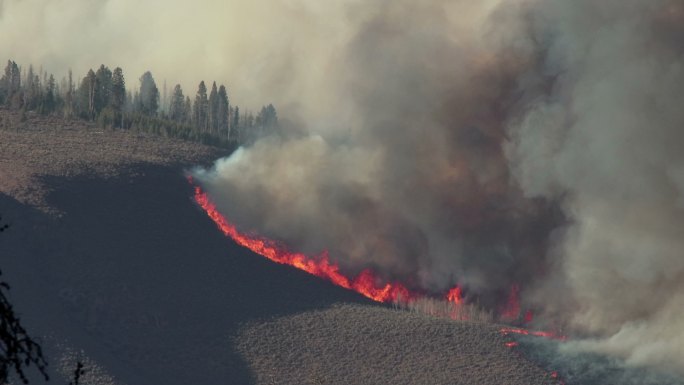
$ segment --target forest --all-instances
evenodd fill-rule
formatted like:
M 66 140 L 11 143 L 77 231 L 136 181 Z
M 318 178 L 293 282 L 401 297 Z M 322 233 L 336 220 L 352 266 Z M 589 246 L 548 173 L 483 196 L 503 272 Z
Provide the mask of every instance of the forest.
M 253 142 L 256 138 L 279 132 L 277 112 L 272 104 L 264 105 L 256 114 L 249 112 L 243 113 L 238 106 L 230 103 L 227 87 L 212 82 L 210 90 L 204 81 L 200 82 L 193 100 L 177 83 L 168 94 L 165 82 L 162 95 L 151 72 L 147 71 L 140 77 L 138 87 L 128 87 L 122 69 L 118 67 L 111 69 L 103 64 L 95 72 L 92 68 L 77 84 L 71 71 L 57 83 L 54 76 L 41 69 L 37 70 L 31 65 L 26 69 L 9 59 L 0 80 L 0 106 L 21 111 L 23 117 L 26 112 L 35 112 L 43 115 L 60 116 L 66 119 L 81 119 L 93 122 L 104 128 L 134 129 L 139 131 L 224 147 L 232 147 Z

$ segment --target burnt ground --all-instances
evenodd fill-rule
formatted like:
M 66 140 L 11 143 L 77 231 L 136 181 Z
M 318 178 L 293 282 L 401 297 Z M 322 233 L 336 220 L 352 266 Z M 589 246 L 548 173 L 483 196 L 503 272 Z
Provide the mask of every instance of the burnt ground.
M 448 321 L 374 305 L 362 297 L 285 266 L 275 265 L 225 239 L 192 200 L 192 190 L 184 177 L 184 170 L 196 164 L 207 164 L 227 152 L 206 146 L 123 131 L 104 130 L 82 123 L 34 116 L 23 122 L 17 115 L 0 110 L 0 215 L 12 227 L 0 236 L 0 263 L 4 279 L 12 285 L 11 296 L 31 333 L 41 336 L 58 383 L 63 383 L 58 374 L 73 369 L 75 359 L 84 360 L 89 370 L 82 384 L 299 384 L 554 384 L 547 373 L 503 345 L 504 339 L 492 325 Z

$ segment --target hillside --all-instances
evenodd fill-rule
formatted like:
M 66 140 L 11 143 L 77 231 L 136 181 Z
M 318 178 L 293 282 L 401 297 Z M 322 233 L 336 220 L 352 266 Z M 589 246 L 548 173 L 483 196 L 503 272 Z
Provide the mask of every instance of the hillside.
M 547 373 L 503 345 L 506 340 L 493 325 L 453 322 L 377 306 L 357 295 L 287 267 L 273 264 L 226 240 L 191 200 L 192 190 L 184 178 L 183 170 L 197 164 L 207 164 L 226 152 L 202 145 L 117 130 L 104 130 L 85 124 L 29 115 L 28 120 L 0 110 L 0 215 L 13 226 L 0 237 L 0 263 L 4 279 L 12 284 L 11 296 L 30 332 L 42 336 L 54 373 L 72 370 L 75 358 L 85 360 L 90 371 L 85 378 L 85 384 L 206 384 L 211 383 L 306 384 L 493 384 L 527 385 L 556 383 Z

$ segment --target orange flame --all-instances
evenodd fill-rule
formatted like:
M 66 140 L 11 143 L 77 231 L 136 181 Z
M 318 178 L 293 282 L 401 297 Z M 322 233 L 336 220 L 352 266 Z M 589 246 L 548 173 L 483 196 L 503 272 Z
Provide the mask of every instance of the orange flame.
M 521 311 L 519 297 L 519 289 L 518 285 L 513 285 L 510 290 L 508 300 L 505 307 L 501 310 L 501 319 L 508 321 L 512 321 L 516 320 L 519 316 Z
M 238 244 L 277 263 L 289 265 L 331 282 L 336 285 L 355 291 L 377 302 L 409 302 L 416 299 L 422 295 L 410 290 L 400 283 L 386 283 L 382 285 L 376 274 L 370 269 L 363 270 L 359 275 L 351 279 L 342 274 L 338 264 L 330 262 L 327 252 L 322 253 L 318 258 L 311 258 L 299 253 L 288 252 L 285 247 L 272 241 L 253 236 L 249 236 L 240 232 L 219 213 L 215 205 L 202 190 L 199 186 L 195 186 L 195 200 L 225 235 L 230 237 Z
M 195 186 L 194 198 L 197 203 L 224 234 L 232 239 L 238 244 L 277 263 L 289 265 L 326 280 L 338 286 L 355 291 L 374 301 L 386 303 L 391 302 L 409 303 L 423 297 L 424 294 L 410 290 L 399 282 L 381 284 L 381 279 L 370 269 L 363 270 L 354 278 L 349 278 L 341 272 L 338 264 L 330 261 L 328 253 L 324 252 L 318 257 L 312 258 L 300 253 L 289 252 L 286 247 L 273 241 L 255 236 L 243 234 L 220 213 L 208 196 L 199 186 Z M 502 313 L 502 319 L 515 320 L 520 314 L 519 290 L 517 285 L 514 285 Z M 456 311 L 464 304 L 463 291 L 460 286 L 455 286 L 446 293 L 445 297 L 447 301 L 457 306 L 452 315 L 455 320 L 464 317 Z M 522 334 L 528 334 L 564 340 L 566 338 L 547 332 L 537 332 L 519 328 L 505 328 L 500 331 L 505 334 L 513 333 Z M 525 322 L 531 321 L 533 314 L 529 310 L 525 315 Z M 188 178 L 192 184 L 192 178 Z
M 447 301 L 453 303 L 457 305 L 461 305 L 463 301 L 462 294 L 462 290 L 459 286 L 455 286 L 455 287 L 448 291 L 446 297 Z

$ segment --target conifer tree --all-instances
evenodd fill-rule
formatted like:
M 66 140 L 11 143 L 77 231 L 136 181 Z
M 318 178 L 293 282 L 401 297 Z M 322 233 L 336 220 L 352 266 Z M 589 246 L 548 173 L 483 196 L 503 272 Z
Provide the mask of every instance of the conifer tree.
M 109 104 L 114 114 L 115 125 L 121 128 L 123 127 L 124 115 L 124 109 L 126 101 L 126 96 L 125 79 L 121 67 L 116 67 L 113 72 L 111 79 L 111 87 L 110 102 Z
M 139 109 L 142 114 L 152 116 L 156 116 L 159 106 L 159 91 L 150 71 L 146 71 L 140 79 L 141 84 L 140 89 Z
M 199 85 L 194 105 L 194 123 L 199 132 L 207 132 L 208 120 L 208 105 L 207 90 L 204 81 L 201 81 Z
M 185 98 L 183 94 L 182 87 L 178 83 L 174 88 L 171 97 L 169 111 L 169 119 L 179 122 L 183 122 L 186 120 L 185 111 Z
M 111 71 L 108 67 L 101 65 L 95 74 L 96 78 L 96 88 L 94 102 L 94 111 L 96 115 L 99 115 L 103 109 L 110 105 L 110 100 L 112 91 L 113 75 Z
M 217 132 L 219 137 L 228 138 L 229 136 L 229 127 L 228 123 L 229 115 L 229 103 L 226 89 L 224 85 L 221 85 L 218 91 L 217 122 Z
M 209 131 L 212 135 L 216 135 L 218 131 L 218 93 L 216 83 L 217 82 L 213 82 L 211 91 L 209 97 Z

